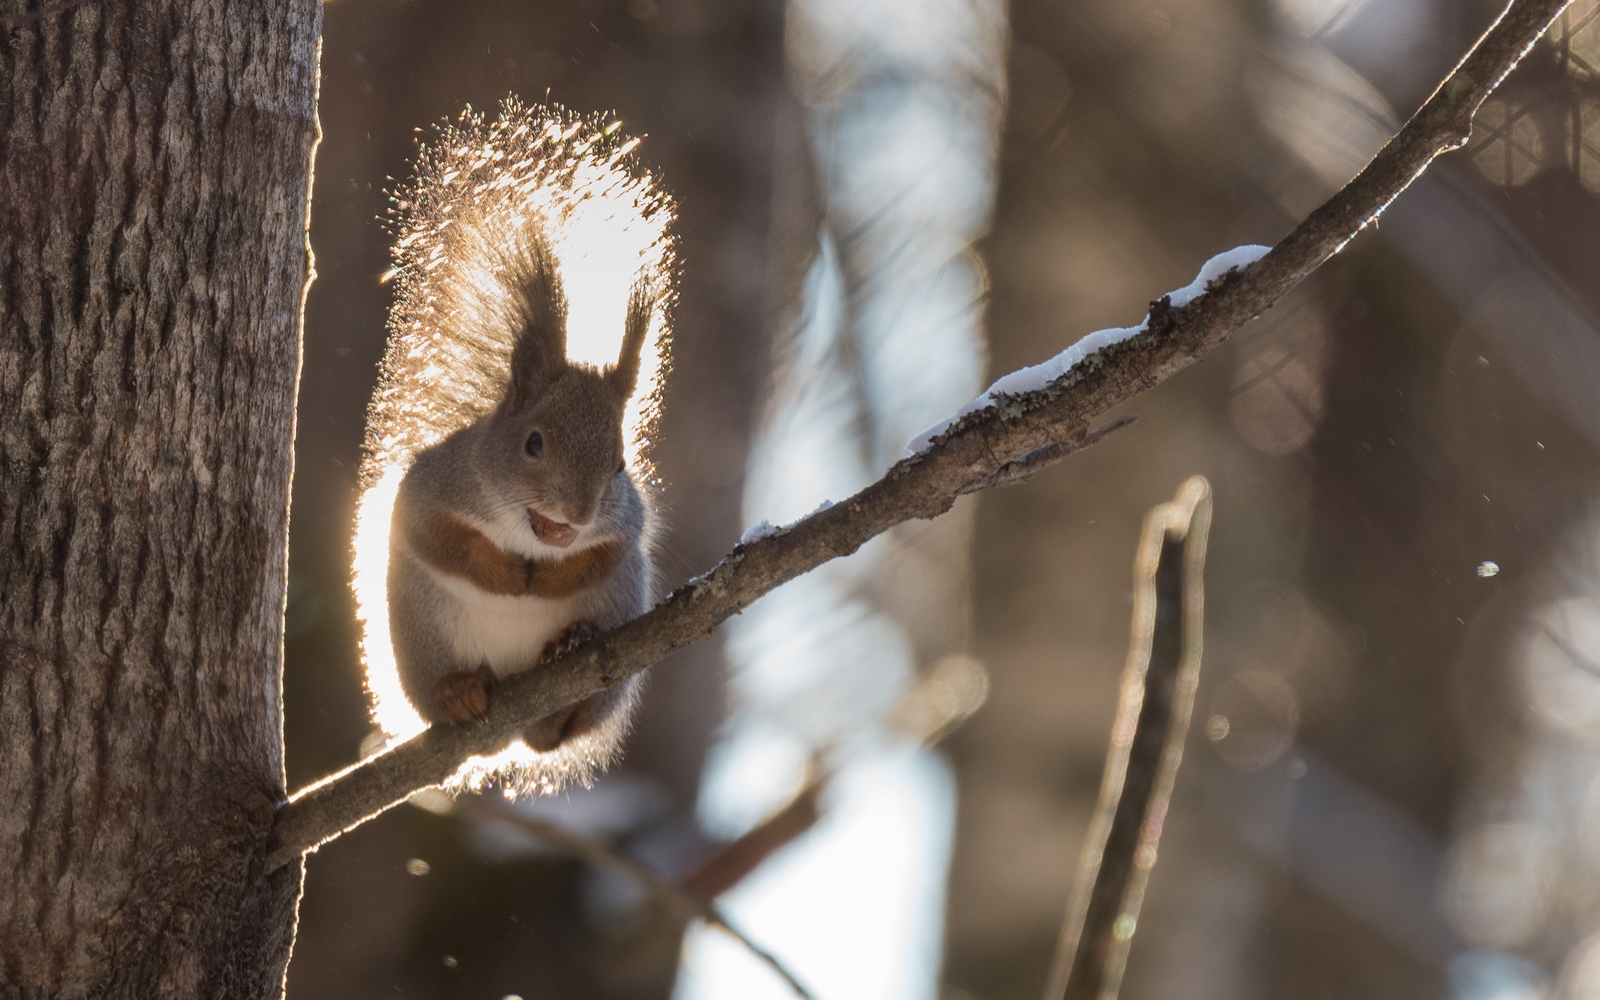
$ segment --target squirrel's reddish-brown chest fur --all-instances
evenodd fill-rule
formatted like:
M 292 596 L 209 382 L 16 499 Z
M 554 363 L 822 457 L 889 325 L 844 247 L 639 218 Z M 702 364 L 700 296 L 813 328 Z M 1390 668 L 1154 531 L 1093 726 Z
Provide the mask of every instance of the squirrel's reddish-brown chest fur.
M 427 563 L 440 572 L 463 579 L 488 594 L 515 596 L 529 595 L 549 599 L 565 598 L 598 585 L 610 575 L 622 558 L 624 547 L 620 541 L 594 546 L 557 561 L 536 560 L 507 553 L 474 528 L 447 512 L 437 512 L 429 519 L 426 532 L 407 532 L 411 548 Z

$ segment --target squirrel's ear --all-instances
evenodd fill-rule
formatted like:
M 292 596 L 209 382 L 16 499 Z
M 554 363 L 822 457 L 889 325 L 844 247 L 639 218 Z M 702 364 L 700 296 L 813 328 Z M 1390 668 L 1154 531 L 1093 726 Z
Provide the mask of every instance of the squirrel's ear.
M 566 362 L 565 300 L 551 262 L 542 251 L 535 251 L 513 285 L 517 312 L 513 314 L 518 325 L 511 358 L 509 382 L 505 400 L 506 407 L 514 411 L 538 396 L 554 379 Z
M 635 286 L 630 297 L 625 323 L 624 335 L 616 366 L 607 372 L 604 377 L 613 390 L 624 398 L 631 397 L 636 388 L 640 371 L 642 351 L 653 315 L 654 307 L 649 287 L 643 283 Z

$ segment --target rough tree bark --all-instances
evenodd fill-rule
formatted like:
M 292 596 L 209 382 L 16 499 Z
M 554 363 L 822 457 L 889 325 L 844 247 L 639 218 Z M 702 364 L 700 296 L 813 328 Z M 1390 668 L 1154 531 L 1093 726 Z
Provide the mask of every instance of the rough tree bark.
M 280 690 L 281 642 L 299 321 L 309 262 L 305 231 L 313 143 L 320 7 L 316 0 L 86 0 L 0 0 L 0 997 L 278 997 L 291 943 L 301 866 L 266 873 L 262 853 L 283 788 Z

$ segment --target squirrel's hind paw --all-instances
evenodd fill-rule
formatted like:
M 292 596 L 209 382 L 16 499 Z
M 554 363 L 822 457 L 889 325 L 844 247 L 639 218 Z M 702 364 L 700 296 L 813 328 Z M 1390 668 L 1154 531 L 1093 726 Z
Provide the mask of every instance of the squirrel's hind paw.
M 489 692 L 496 684 L 495 674 L 486 665 L 473 672 L 462 671 L 446 674 L 436 682 L 432 694 L 434 714 L 437 719 L 456 724 L 477 721 L 486 715 L 489 705 Z
M 551 752 L 569 740 L 585 733 L 593 726 L 593 714 L 589 702 L 585 701 L 568 709 L 551 714 L 534 722 L 525 729 L 522 739 L 530 748 L 539 752 Z M 581 620 L 571 624 L 546 644 L 541 655 L 541 661 L 547 661 L 567 652 L 601 632 L 598 623 L 591 620 Z
M 548 752 L 556 749 L 563 743 L 588 731 L 592 725 L 592 714 L 589 703 L 585 701 L 566 710 L 554 713 L 535 722 L 524 731 L 523 740 L 534 751 Z

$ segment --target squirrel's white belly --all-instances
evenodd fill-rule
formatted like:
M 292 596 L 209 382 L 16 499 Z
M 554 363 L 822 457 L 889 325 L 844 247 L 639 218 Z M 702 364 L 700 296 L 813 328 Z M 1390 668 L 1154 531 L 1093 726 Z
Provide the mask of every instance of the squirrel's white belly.
M 497 675 L 503 677 L 530 668 L 538 661 L 546 645 L 577 618 L 572 602 L 529 596 L 511 596 L 486 593 L 466 580 L 440 573 L 428 567 L 427 571 L 454 607 L 452 613 L 443 616 L 447 641 L 460 658 L 470 663 L 487 663 Z

